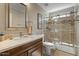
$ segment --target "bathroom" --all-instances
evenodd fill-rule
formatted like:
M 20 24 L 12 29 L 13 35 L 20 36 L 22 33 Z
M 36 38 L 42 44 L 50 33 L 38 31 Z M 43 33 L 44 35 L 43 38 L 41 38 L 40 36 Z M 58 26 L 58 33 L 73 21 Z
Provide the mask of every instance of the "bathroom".
M 79 54 L 79 46 L 78 48 L 79 43 L 77 42 L 79 42 L 78 37 L 79 39 L 78 33 L 79 27 L 78 29 L 79 24 L 78 20 L 79 10 L 79 4 L 77 3 L 0 3 L 0 55 L 3 56 L 40 56 L 38 55 L 43 56 L 78 56 Z M 22 49 L 20 49 L 18 48 L 22 47 Z

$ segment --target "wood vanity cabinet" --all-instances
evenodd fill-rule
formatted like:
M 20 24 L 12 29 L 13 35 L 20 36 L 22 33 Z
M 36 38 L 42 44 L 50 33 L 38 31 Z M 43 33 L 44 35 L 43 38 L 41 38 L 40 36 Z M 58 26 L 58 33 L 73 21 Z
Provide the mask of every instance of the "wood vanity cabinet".
M 2 56 L 37 56 L 42 55 L 42 38 L 37 40 L 36 40 L 26 44 L 24 44 L 20 46 L 14 48 L 7 51 L 5 51 L 1 53 L 0 54 Z

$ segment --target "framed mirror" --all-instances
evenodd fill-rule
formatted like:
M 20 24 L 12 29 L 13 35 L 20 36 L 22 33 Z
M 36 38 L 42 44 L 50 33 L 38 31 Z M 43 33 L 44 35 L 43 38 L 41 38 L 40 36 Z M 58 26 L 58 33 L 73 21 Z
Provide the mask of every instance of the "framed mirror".
M 39 13 L 37 13 L 37 29 L 42 29 L 42 15 Z
M 25 5 L 21 3 L 12 3 L 8 4 L 8 28 L 16 28 L 14 27 L 18 28 L 21 28 L 22 27 L 26 28 L 26 5 Z

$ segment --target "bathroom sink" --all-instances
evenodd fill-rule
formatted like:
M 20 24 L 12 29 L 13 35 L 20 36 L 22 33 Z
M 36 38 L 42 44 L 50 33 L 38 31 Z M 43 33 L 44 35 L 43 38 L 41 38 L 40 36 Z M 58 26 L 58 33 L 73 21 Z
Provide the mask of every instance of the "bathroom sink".
M 26 35 L 22 36 L 21 37 L 19 36 L 12 39 L 16 40 L 25 39 L 31 38 L 35 38 L 31 35 Z
M 20 37 L 15 37 L 12 39 L 16 40 L 20 39 Z
M 35 35 L 25 35 L 22 37 L 27 38 L 33 38 L 37 36 Z
M 25 35 L 22 37 L 31 37 L 31 35 Z
M 23 36 L 19 37 L 21 36 L 15 37 L 14 36 L 13 40 L 27 40 L 34 39 L 38 39 L 38 36 L 40 39 L 42 35 L 25 35 Z

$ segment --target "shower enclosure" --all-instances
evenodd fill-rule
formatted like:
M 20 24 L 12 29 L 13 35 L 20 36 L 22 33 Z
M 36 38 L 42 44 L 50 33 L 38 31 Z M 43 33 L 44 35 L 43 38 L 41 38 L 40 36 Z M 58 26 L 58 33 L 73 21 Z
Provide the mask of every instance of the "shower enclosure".
M 78 29 L 79 25 L 78 27 L 79 23 L 78 19 L 79 15 L 78 17 L 79 12 L 78 9 L 78 5 L 72 7 L 59 11 L 55 12 L 50 14 L 51 18 L 50 16 L 47 22 L 46 27 L 44 30 L 44 36 L 45 34 L 44 40 L 45 42 L 49 42 L 52 43 L 55 48 L 54 50 L 53 48 L 50 50 L 54 52 L 51 52 L 51 54 L 54 53 L 52 54 L 57 56 L 58 55 L 63 56 L 61 55 L 68 56 L 66 55 L 70 56 L 74 56 L 78 55 L 79 48 L 78 47 L 78 40 L 79 42 L 78 38 L 79 38 L 78 34 L 79 30 L 78 32 L 79 28 Z

